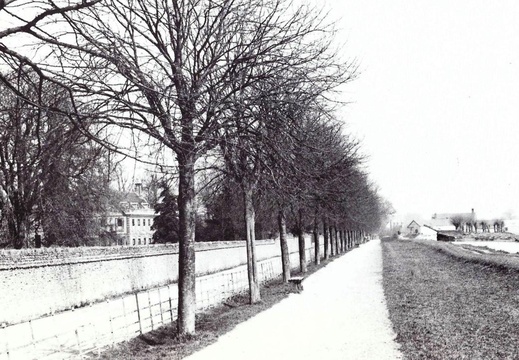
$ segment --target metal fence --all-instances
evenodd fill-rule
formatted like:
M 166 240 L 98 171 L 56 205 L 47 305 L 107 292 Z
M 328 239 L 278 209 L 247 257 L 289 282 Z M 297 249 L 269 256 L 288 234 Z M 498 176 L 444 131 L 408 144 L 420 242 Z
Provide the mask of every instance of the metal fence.
M 147 290 L 72 310 L 26 322 L 0 328 L 0 360 L 31 359 L 61 359 L 93 357 L 107 347 L 150 331 L 175 320 L 177 314 L 178 292 L 177 283 Z M 248 291 L 248 281 L 246 264 L 238 267 L 209 275 L 196 278 L 196 292 L 197 310 L 201 311 L 217 305 L 230 297 Z M 278 257 L 258 262 L 260 281 L 264 282 L 281 275 L 281 264 Z M 312 256 L 307 256 L 309 262 Z

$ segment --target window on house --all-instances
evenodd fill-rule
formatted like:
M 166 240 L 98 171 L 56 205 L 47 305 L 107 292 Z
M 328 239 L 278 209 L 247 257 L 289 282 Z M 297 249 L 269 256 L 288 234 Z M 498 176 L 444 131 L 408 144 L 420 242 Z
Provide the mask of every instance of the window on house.
M 137 219 L 137 226 L 140 226 L 140 219 Z
M 136 245 L 136 241 L 134 237 L 133 240 L 133 245 Z
M 152 219 L 148 218 L 148 226 L 151 226 L 151 220 Z
M 141 238 L 138 238 L 138 245 L 141 245 Z
M 143 245 L 146 245 L 146 238 L 144 238 L 143 241 Z
M 135 226 L 135 219 L 132 219 L 132 226 Z
M 118 218 L 117 221 L 117 226 L 120 227 L 124 226 L 124 222 L 122 218 Z

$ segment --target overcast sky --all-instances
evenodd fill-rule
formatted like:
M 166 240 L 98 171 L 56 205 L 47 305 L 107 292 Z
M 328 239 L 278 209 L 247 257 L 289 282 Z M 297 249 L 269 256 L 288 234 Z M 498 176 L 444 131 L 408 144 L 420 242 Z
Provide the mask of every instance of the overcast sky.
M 472 207 L 481 216 L 498 216 L 510 211 L 519 216 L 519 37 L 519 1 L 427 1 L 405 0 L 382 1 L 328 0 L 332 17 L 339 18 L 340 38 L 347 41 L 343 50 L 348 57 L 359 59 L 361 73 L 358 79 L 347 87 L 344 97 L 352 102 L 343 113 L 349 130 L 362 140 L 364 152 L 370 156 L 368 164 L 374 181 L 378 183 L 384 196 L 390 200 L 399 213 L 420 213 L 429 218 L 432 213 L 451 212 L 469 212 Z
M 347 86 L 343 94 L 344 100 L 353 102 L 342 112 L 349 131 L 362 141 L 364 153 L 369 155 L 368 166 L 373 180 L 379 184 L 382 193 L 400 214 L 419 213 L 427 217 L 434 213 L 449 212 L 469 212 L 472 207 L 480 217 L 494 217 L 513 212 L 519 218 L 519 99 L 519 1 L 443 0 L 326 0 L 326 6 L 340 29 L 339 40 L 346 44 L 342 50 L 345 57 L 358 60 L 361 72 L 358 79 Z M 320 7 L 324 0 L 310 0 Z

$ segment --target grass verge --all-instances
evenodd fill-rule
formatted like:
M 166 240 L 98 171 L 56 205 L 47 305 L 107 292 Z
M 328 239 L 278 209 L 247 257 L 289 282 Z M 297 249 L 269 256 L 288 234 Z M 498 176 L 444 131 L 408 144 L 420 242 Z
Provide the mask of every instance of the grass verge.
M 519 258 L 512 255 L 478 253 L 446 243 L 386 240 L 382 242 L 383 247 L 384 275 L 383 283 L 390 317 L 404 356 L 408 359 L 519 359 L 519 342 Z
M 239 324 L 251 318 L 257 314 L 271 307 L 285 298 L 291 293 L 298 292 L 292 284 L 285 284 L 279 277 L 262 285 L 261 292 L 261 302 L 252 305 L 248 304 L 248 294 L 238 295 L 228 300 L 223 304 L 196 315 L 196 323 L 197 331 L 195 336 L 184 338 L 179 338 L 176 329 L 176 322 L 153 331 L 139 336 L 131 340 L 120 343 L 100 354 L 100 359 L 126 359 L 147 360 L 158 359 L 175 360 L 183 358 L 217 341 L 218 337 L 230 331 Z M 309 264 L 307 270 L 306 277 L 325 266 L 338 257 L 327 260 L 323 260 L 320 265 Z M 90 357 L 94 359 L 98 358 L 97 354 Z M 292 275 L 298 275 L 296 271 Z

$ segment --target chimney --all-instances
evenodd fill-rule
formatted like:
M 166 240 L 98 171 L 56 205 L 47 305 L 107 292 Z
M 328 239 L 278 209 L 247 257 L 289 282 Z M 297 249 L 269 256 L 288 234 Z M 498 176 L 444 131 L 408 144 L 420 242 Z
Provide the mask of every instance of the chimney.
M 135 183 L 135 191 L 140 197 L 142 188 L 142 183 L 138 182 L 139 183 Z

